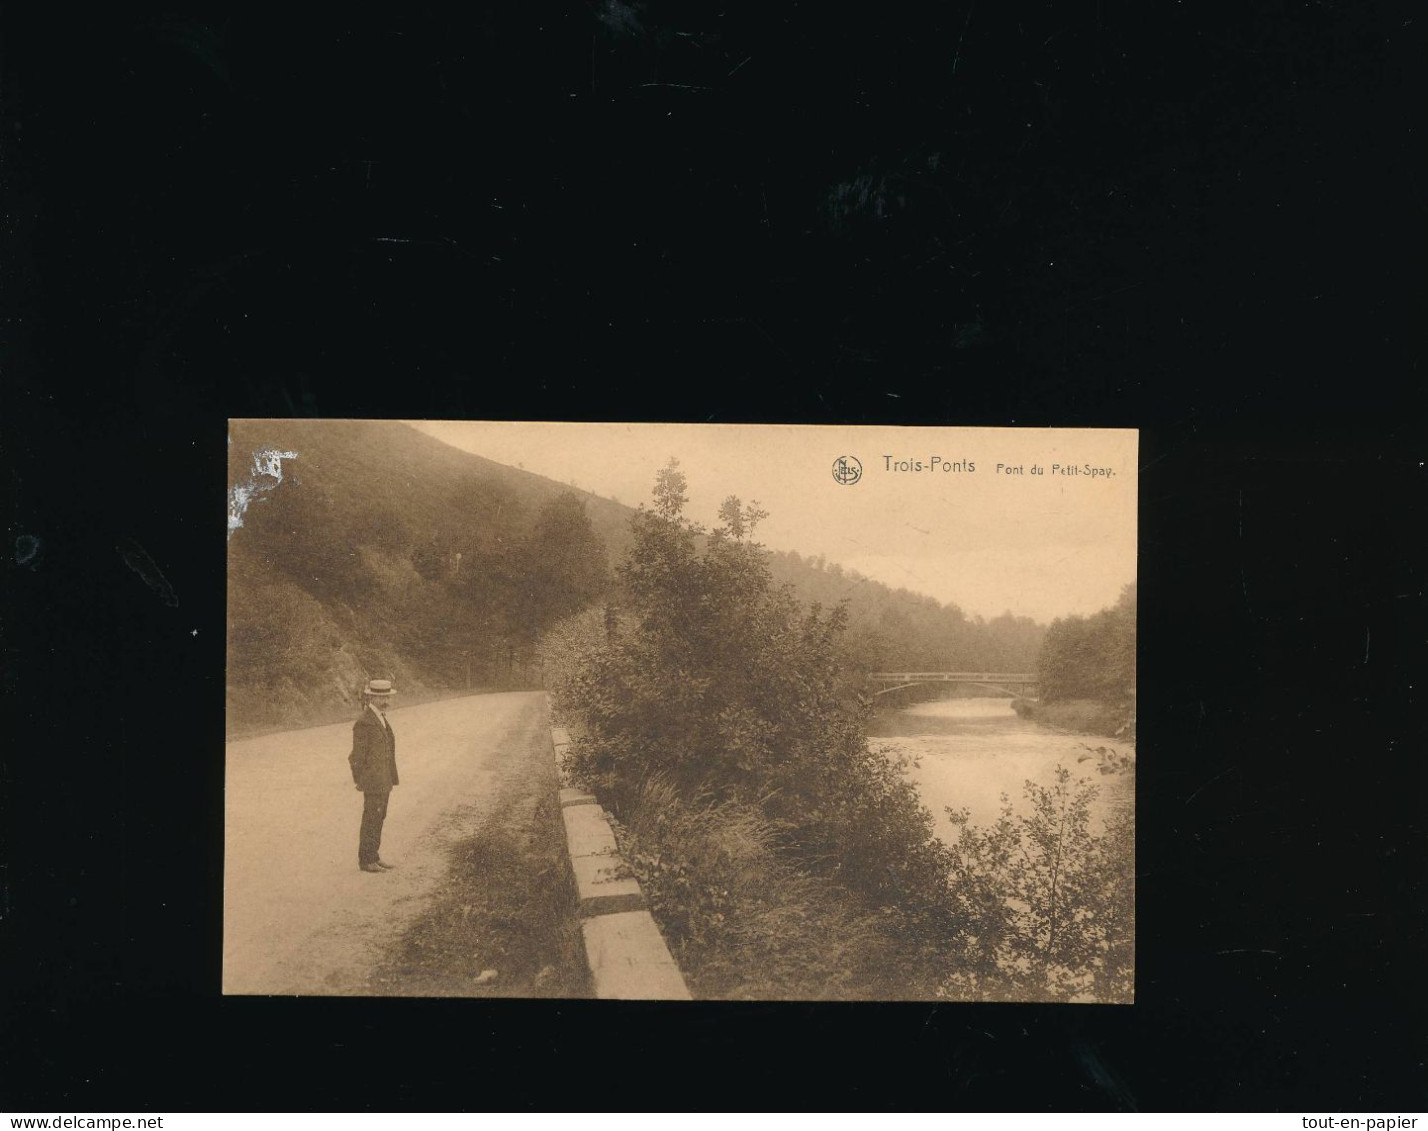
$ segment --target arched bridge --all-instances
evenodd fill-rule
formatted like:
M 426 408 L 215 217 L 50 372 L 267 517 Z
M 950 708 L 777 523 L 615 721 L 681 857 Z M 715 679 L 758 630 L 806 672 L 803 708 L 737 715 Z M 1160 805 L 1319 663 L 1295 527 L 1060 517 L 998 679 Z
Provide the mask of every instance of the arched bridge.
M 883 685 L 874 695 L 880 695 L 907 687 L 931 684 L 954 684 L 979 687 L 1008 695 L 1035 698 L 1038 694 L 1038 681 L 1035 673 L 979 672 L 963 672 L 940 671 L 936 672 L 875 672 L 869 674 L 869 681 Z

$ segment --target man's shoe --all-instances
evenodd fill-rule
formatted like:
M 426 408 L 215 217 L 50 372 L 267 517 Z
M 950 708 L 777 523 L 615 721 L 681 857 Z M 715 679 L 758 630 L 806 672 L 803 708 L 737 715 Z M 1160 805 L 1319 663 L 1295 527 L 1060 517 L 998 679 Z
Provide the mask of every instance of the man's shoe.
M 375 863 L 361 864 L 360 869 L 365 872 L 380 873 L 385 870 Z
M 386 870 L 395 870 L 396 866 L 380 859 L 375 863 L 379 869 Z

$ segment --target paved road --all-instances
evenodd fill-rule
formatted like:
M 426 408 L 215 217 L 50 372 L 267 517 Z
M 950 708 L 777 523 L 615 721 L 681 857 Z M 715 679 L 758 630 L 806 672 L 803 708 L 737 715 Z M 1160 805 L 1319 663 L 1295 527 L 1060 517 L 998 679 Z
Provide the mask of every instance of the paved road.
M 393 710 L 388 714 L 396 737 L 400 784 L 392 793 L 381 852 L 398 870 L 379 875 L 360 872 L 355 861 L 362 795 L 355 790 L 346 759 L 351 747 L 351 723 L 297 730 L 227 744 L 223 990 L 228 994 L 360 994 L 372 992 L 372 972 L 392 961 L 404 935 L 450 885 L 448 875 L 460 845 L 469 844 L 495 822 L 513 820 L 506 804 L 513 779 L 554 783 L 543 693 L 519 692 L 465 697 Z

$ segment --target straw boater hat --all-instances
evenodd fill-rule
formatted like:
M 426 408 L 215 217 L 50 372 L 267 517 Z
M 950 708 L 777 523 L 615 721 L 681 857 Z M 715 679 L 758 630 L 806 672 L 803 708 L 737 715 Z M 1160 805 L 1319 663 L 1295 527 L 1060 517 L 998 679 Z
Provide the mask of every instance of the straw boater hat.
M 363 694 L 369 697 L 386 697 L 393 696 L 396 692 L 390 680 L 380 679 L 371 679 L 367 684 Z

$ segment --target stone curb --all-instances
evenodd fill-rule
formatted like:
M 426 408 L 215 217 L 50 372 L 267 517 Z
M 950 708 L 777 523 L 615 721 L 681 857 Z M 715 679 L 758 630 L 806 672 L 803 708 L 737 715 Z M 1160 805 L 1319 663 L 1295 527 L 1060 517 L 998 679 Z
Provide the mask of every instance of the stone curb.
M 578 895 L 582 939 L 597 999 L 692 1000 L 691 995 L 650 913 L 638 883 L 623 864 L 608 818 L 593 795 L 566 785 L 565 757 L 572 741 L 566 728 L 551 728 L 557 772 L 561 782 L 559 798 L 572 871 Z

